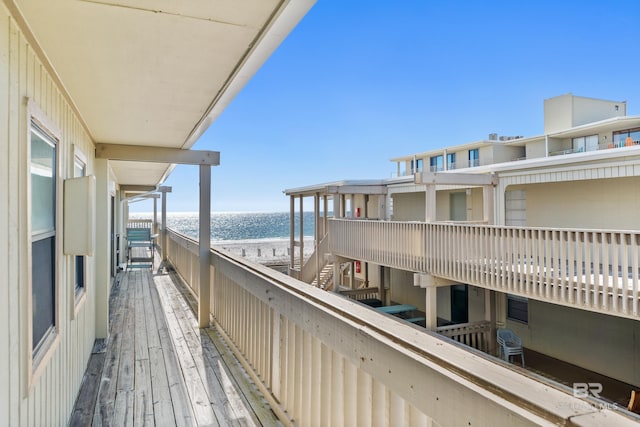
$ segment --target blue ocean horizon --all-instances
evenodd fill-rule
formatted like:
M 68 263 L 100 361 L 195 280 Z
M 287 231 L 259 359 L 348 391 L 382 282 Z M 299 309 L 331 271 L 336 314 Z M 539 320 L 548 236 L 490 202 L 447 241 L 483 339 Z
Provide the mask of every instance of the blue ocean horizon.
M 290 234 L 290 212 L 211 212 L 211 242 L 288 239 Z M 193 238 L 198 238 L 198 212 L 167 212 L 167 227 Z M 315 224 L 313 212 L 303 212 L 303 237 L 313 237 Z M 145 218 L 153 219 L 153 212 L 130 212 L 130 218 L 135 219 Z M 295 222 L 294 236 L 299 237 L 299 222 L 300 214 L 296 212 L 294 216 Z M 157 219 L 160 220 L 160 212 Z

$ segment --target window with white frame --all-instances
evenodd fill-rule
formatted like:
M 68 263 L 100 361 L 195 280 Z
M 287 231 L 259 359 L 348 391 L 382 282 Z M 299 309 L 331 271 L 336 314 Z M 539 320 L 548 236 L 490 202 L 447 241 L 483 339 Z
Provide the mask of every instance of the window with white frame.
M 439 156 L 434 156 L 430 157 L 430 171 L 433 172 L 438 172 L 443 171 L 444 168 L 443 163 L 443 156 L 441 155 L 437 155 Z
M 572 152 L 579 152 L 594 151 L 598 150 L 598 135 L 589 135 L 591 136 L 578 137 L 572 139 Z
M 32 354 L 34 359 L 38 359 L 46 350 L 51 340 L 55 337 L 57 324 L 56 289 L 56 207 L 57 193 L 56 142 L 55 138 L 36 122 L 32 121 L 30 127 L 30 183 L 31 205 L 31 282 Z
M 416 160 L 411 160 L 411 167 L 412 173 L 416 173 L 424 171 L 423 170 L 423 160 L 421 159 L 414 159 Z
M 468 155 L 469 167 L 476 167 L 480 165 L 479 158 L 479 149 L 473 149 L 468 151 Z
M 447 153 L 447 168 L 448 170 L 452 170 L 456 169 L 456 153 Z

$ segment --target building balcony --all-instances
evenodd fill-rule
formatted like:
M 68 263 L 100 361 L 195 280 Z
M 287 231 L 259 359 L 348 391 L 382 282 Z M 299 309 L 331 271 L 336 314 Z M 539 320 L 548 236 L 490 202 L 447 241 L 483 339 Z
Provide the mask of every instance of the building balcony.
M 76 412 L 103 424 L 135 424 L 142 423 L 205 425 L 247 424 L 322 425 L 529 425 L 573 423 L 577 425 L 630 424 L 638 420 L 632 415 L 572 394 L 571 389 L 558 384 L 550 384 L 520 368 L 459 345 L 438 334 L 393 318 L 336 294 L 312 287 L 271 269 L 227 253 L 211 250 L 211 283 L 200 283 L 196 272 L 199 267 L 198 243 L 169 229 L 166 248 L 160 249 L 167 260 L 156 273 L 148 270 L 127 271 L 112 290 L 111 340 L 104 356 L 104 368 L 97 374 L 91 363 L 88 377 L 100 378 L 94 410 L 83 388 Z M 189 302 L 199 299 L 205 285 L 210 289 L 211 327 L 199 328 Z M 231 353 L 235 356 L 259 391 L 248 385 Z
M 329 251 L 338 256 L 409 271 L 428 274 L 440 278 L 555 304 L 640 320 L 640 233 L 606 230 L 585 230 L 506 227 L 464 223 L 438 223 L 371 221 L 333 219 L 329 221 L 330 245 Z

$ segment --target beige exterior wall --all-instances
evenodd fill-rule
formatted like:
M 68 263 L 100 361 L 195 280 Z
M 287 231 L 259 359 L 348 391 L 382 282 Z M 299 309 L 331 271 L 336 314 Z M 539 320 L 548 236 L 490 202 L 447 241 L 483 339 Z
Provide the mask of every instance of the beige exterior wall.
M 522 189 L 526 190 L 526 226 L 541 227 L 553 227 L 633 230 L 638 229 L 638 212 L 640 212 L 640 177 L 622 178 L 578 181 L 512 186 L 508 190 Z
M 395 269 L 391 269 L 390 274 L 390 294 L 391 301 L 401 304 L 411 304 L 417 307 L 419 310 L 424 311 L 426 303 L 425 298 L 426 298 L 424 289 L 414 285 L 414 281 L 413 272 Z
M 626 116 L 626 102 L 611 101 L 598 99 L 574 96 L 570 94 L 563 95 L 544 100 L 544 133 L 551 133 L 590 123 L 615 117 Z
M 571 113 L 572 97 L 571 93 L 565 95 L 559 96 L 544 100 L 544 133 L 546 134 L 570 128 L 572 121 L 572 111 Z
M 632 320 L 564 307 L 533 300 L 529 300 L 529 325 L 508 320 L 506 325 L 522 338 L 524 346 L 531 349 L 633 385 L 640 387 L 640 322 Z
M 0 425 L 20 425 L 45 426 L 66 425 L 76 398 L 95 337 L 94 259 L 88 256 L 87 265 L 86 297 L 76 309 L 73 279 L 73 257 L 62 254 L 63 224 L 63 180 L 73 175 L 73 145 L 77 146 L 87 157 L 88 174 L 93 174 L 93 143 L 16 22 L 2 4 L 0 8 L 0 88 L 0 173 L 0 319 Z M 27 98 L 40 110 L 44 120 L 59 131 L 60 140 L 57 146 L 58 166 L 57 187 L 56 268 L 59 339 L 46 355 L 38 370 L 38 375 L 30 381 L 31 343 L 28 339 L 31 318 L 30 303 L 30 256 L 28 175 L 29 171 Z
M 494 162 L 494 149 L 492 145 L 489 145 L 485 146 L 479 147 L 479 165 L 484 165 L 493 164 Z M 466 160 L 468 163 L 468 156 L 467 154 Z
M 493 148 L 493 159 L 494 163 L 502 163 L 516 160 L 525 156 L 525 147 L 509 146 L 495 145 Z
M 527 159 L 541 158 L 546 157 L 546 141 L 538 141 L 537 142 L 533 142 L 526 144 L 525 151 L 525 155 Z
M 396 193 L 392 195 L 393 199 L 393 215 L 391 220 L 396 221 L 424 221 L 425 217 L 425 192 L 416 193 Z
M 483 220 L 483 195 L 482 188 L 472 188 L 466 198 L 467 217 L 466 218 L 467 221 L 479 221 Z M 462 192 L 466 193 L 466 189 L 457 189 L 455 190 L 445 190 L 437 191 L 436 196 L 436 221 L 448 221 L 452 220 L 450 197 L 452 193 L 458 193 Z

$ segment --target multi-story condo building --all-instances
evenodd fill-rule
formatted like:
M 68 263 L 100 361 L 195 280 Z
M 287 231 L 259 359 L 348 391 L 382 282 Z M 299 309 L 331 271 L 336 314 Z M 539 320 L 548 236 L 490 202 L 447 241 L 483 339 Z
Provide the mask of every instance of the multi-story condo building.
M 404 319 L 450 336 L 497 356 L 496 329 L 509 328 L 522 339 L 525 354 L 544 359 L 549 373 L 569 365 L 608 377 L 626 384 L 631 389 L 640 388 L 639 229 L 637 216 L 640 206 L 640 116 L 628 116 L 626 102 L 585 98 L 568 94 L 544 100 L 544 134 L 532 137 L 491 135 L 485 140 L 394 158 L 398 177 L 375 181 L 345 181 L 286 190 L 291 199 L 291 210 L 304 209 L 303 198 L 314 198 L 317 252 L 301 269 L 292 257 L 291 274 L 315 285 L 343 293 L 371 304 L 408 310 Z M 588 381 L 575 378 L 569 384 Z M 294 250 L 302 243 L 292 242 Z
M 80 1 L 2 0 L 0 10 L 0 426 L 115 425 L 368 425 L 419 426 L 634 425 L 639 418 L 593 400 L 592 380 L 577 389 L 541 380 L 526 370 L 442 337 L 438 324 L 482 321 L 515 329 L 529 348 L 638 386 L 638 236 L 636 232 L 638 147 L 607 148 L 635 135 L 636 119 L 624 116 L 625 105 L 566 97 L 557 100 L 544 137 L 475 144 L 434 161 L 434 173 L 422 166 L 438 153 L 397 159 L 406 175 L 385 181 L 339 183 L 291 192 L 293 198 L 314 194 L 318 213 L 331 196 L 335 217 L 316 220 L 318 243 L 311 276 L 318 276 L 325 259 L 333 260 L 335 290 L 346 284 L 341 266 L 353 265 L 350 287 L 362 282 L 384 306 L 414 304 L 417 326 L 239 257 L 210 248 L 210 167 L 219 164 L 219 152 L 189 149 L 313 4 L 313 0 L 206 2 Z M 192 240 L 166 227 L 166 203 L 172 189 L 162 185 L 177 163 L 199 167 L 200 240 Z M 127 203 L 134 197 L 161 197 L 163 224 L 157 237 L 151 220 L 135 231 L 127 216 Z M 574 102 L 573 109 L 560 109 L 560 102 Z

